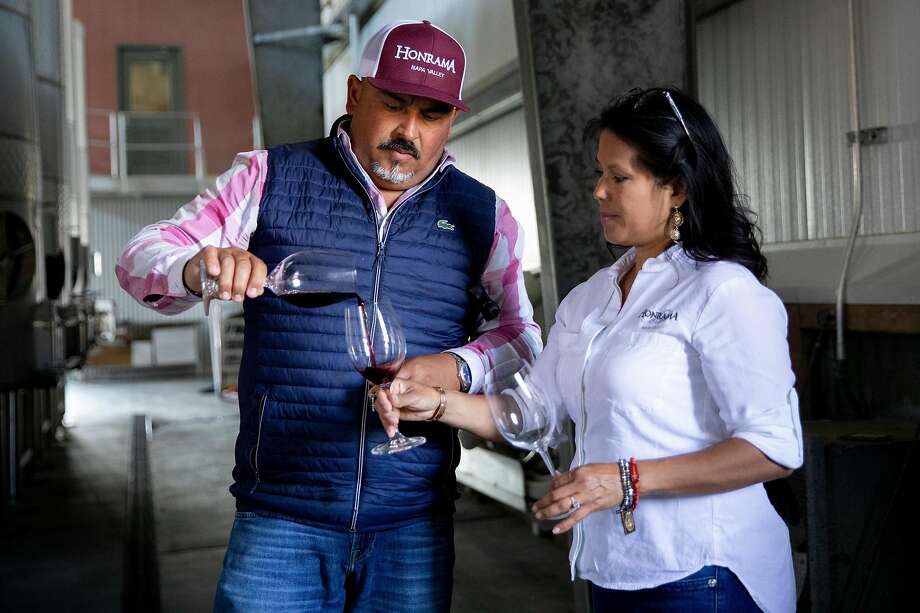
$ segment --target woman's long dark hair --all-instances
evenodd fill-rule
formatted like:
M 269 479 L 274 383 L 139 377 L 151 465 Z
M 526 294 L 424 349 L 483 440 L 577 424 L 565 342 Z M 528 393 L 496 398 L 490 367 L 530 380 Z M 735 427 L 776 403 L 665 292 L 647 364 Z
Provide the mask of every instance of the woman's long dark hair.
M 675 88 L 634 90 L 614 100 L 599 116 L 588 124 L 587 134 L 598 136 L 602 130 L 608 130 L 637 150 L 639 162 L 662 184 L 680 186 L 686 190 L 687 200 L 681 208 L 685 221 L 680 228 L 681 244 L 686 253 L 698 261 L 729 260 L 746 266 L 761 282 L 767 277 L 767 262 L 761 252 L 758 240 L 760 233 L 754 220 L 755 216 L 746 206 L 747 197 L 738 193 L 733 163 L 716 126 L 706 110 L 695 100 Z M 678 110 L 673 109 L 666 93 L 670 96 Z

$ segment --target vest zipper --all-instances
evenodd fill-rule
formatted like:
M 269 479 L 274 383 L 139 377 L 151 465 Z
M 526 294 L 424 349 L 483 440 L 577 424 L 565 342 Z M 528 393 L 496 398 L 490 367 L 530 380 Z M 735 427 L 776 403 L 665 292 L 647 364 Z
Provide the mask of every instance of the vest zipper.
M 459 443 L 457 443 L 458 431 L 452 427 L 448 427 L 448 442 L 450 450 L 450 457 L 448 465 L 448 475 L 444 476 L 447 478 L 454 469 L 453 465 L 453 461 L 455 456 L 455 445 Z
M 255 479 L 252 489 L 250 491 L 251 494 L 255 492 L 260 482 L 258 457 L 261 440 L 261 432 L 264 418 L 264 414 L 267 402 L 269 392 L 267 389 L 261 399 L 259 409 L 259 418 L 257 434 L 257 439 L 253 454 L 252 460 Z
M 361 180 L 357 177 L 340 151 L 335 147 L 345 167 L 349 173 L 362 188 L 371 206 L 375 227 L 375 239 L 377 243 L 377 250 L 375 258 L 375 276 L 372 290 L 373 302 L 377 303 L 379 292 L 379 284 L 382 271 L 384 249 L 392 221 L 399 209 L 403 209 L 407 202 L 429 190 L 440 181 L 440 177 L 431 181 L 429 185 L 421 189 L 401 203 L 397 209 L 392 214 L 385 217 L 382 238 L 381 237 L 381 227 L 377 217 L 374 201 Z M 365 392 L 362 410 L 357 480 L 351 522 L 348 530 L 355 533 L 359 510 L 363 477 L 366 436 L 366 425 L 368 410 L 368 396 L 369 384 L 365 381 Z M 375 332 L 375 323 L 370 332 L 372 340 Z

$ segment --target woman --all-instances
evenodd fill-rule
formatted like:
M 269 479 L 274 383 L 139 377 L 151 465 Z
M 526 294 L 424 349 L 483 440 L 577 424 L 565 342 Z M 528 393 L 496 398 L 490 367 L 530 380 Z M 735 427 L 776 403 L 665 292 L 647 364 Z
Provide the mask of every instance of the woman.
M 560 306 L 545 349 L 534 366 L 534 380 L 557 406 L 564 406 L 575 423 L 576 455 L 569 472 L 555 478 L 549 493 L 533 505 L 537 518 L 547 518 L 571 509 L 576 511 L 554 527 L 555 534 L 575 529 L 570 558 L 572 573 L 590 582 L 594 611 L 679 610 L 786 612 L 795 610 L 794 580 L 788 531 L 768 500 L 762 482 L 785 477 L 802 463 L 801 431 L 786 338 L 787 317 L 780 299 L 761 284 L 768 270 L 735 185 L 730 157 L 711 118 L 699 104 L 673 88 L 628 93 L 608 108 L 590 126 L 598 136 L 596 200 L 607 241 L 632 247 L 622 258 L 571 291 Z M 495 440 L 499 439 L 483 397 L 436 390 L 398 379 L 375 402 L 385 427 L 392 432 L 399 420 L 435 419 Z

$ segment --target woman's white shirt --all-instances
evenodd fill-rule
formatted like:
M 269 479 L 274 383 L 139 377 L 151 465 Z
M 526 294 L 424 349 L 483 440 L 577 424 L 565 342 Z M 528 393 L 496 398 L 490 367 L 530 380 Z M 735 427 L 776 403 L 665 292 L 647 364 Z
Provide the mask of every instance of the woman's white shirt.
M 637 276 L 624 305 L 617 282 L 636 260 L 633 250 L 571 291 L 560 306 L 546 348 L 534 366 L 535 378 L 558 406 L 564 406 L 576 426 L 576 455 L 571 468 L 585 464 L 614 462 L 621 458 L 654 459 L 697 451 L 733 437 L 747 440 L 779 465 L 794 469 L 802 464 L 802 434 L 786 336 L 788 319 L 781 301 L 745 268 L 732 262 L 696 262 L 677 245 L 647 262 Z M 608 589 L 642 589 L 680 579 L 707 565 L 727 566 L 739 577 L 760 607 L 769 613 L 795 610 L 794 578 L 788 530 L 771 505 L 761 483 L 742 489 L 713 495 L 643 497 L 635 514 L 636 532 L 626 536 L 613 509 L 592 513 L 576 527 L 570 558 L 572 573 Z

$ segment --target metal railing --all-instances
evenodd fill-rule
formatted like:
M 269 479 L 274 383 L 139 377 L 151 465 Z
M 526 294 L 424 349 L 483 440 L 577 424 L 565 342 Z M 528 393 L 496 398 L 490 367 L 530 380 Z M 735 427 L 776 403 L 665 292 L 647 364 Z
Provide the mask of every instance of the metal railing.
M 122 181 L 139 176 L 194 176 L 198 182 L 204 181 L 206 175 L 200 118 L 196 112 L 142 112 L 114 111 L 103 109 L 88 109 L 89 134 L 88 143 L 93 174 L 98 174 L 101 159 L 100 150 L 108 150 L 108 173 L 112 179 Z

